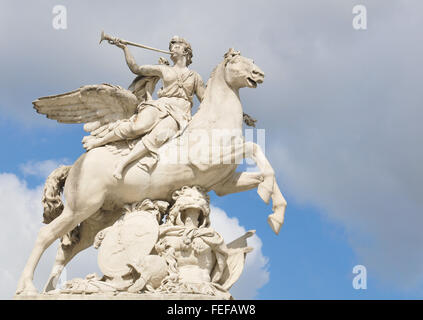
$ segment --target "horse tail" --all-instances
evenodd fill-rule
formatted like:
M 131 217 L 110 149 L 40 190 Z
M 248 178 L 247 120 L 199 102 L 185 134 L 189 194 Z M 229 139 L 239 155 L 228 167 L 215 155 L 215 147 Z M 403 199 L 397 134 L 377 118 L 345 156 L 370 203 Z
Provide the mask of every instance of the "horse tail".
M 56 169 L 47 177 L 44 188 L 42 200 L 42 204 L 44 209 L 43 216 L 43 222 L 47 224 L 51 222 L 61 214 L 64 208 L 64 205 L 61 198 L 61 194 L 63 191 L 64 185 L 67 178 L 70 170 L 72 166 L 61 166 Z

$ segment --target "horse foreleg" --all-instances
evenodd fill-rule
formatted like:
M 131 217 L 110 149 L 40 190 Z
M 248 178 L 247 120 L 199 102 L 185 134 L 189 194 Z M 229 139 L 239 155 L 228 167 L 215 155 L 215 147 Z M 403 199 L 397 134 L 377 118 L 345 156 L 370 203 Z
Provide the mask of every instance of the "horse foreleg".
M 286 200 L 285 199 L 280 191 L 279 187 L 276 182 L 276 180 L 274 180 L 274 184 L 272 196 L 272 205 L 273 213 L 268 216 L 268 222 L 273 231 L 277 234 L 278 234 L 283 224 L 284 220 L 285 211 L 287 204 Z
M 219 196 L 227 195 L 228 194 L 241 192 L 253 189 L 258 187 L 263 181 L 263 175 L 259 172 L 235 172 L 230 178 L 221 183 L 215 185 L 212 188 L 216 193 Z
M 274 187 L 275 175 L 274 171 L 261 149 L 259 145 L 251 142 L 245 142 L 247 143 L 236 144 L 229 147 L 223 148 L 222 158 L 220 159 L 223 164 L 240 164 L 243 159 L 248 158 L 252 159 L 254 161 L 261 171 L 261 175 L 263 178 L 262 182 L 257 186 L 258 190 L 257 191 L 259 195 L 266 204 L 268 204 L 271 198 L 273 191 Z M 221 153 L 216 153 L 219 155 Z
M 274 170 L 265 156 L 259 145 L 251 142 L 246 142 L 244 145 L 244 156 L 252 159 L 262 171 L 263 177 L 263 182 L 259 184 L 257 192 L 262 199 L 267 203 L 272 199 L 273 213 L 269 215 L 268 222 L 273 231 L 278 234 L 284 221 L 284 214 L 287 203 L 280 190 L 276 182 Z
M 274 187 L 275 175 L 274 171 L 272 167 L 265 156 L 259 145 L 251 142 L 246 142 L 244 145 L 244 158 L 251 158 L 256 164 L 262 172 L 263 176 L 263 181 L 258 187 L 257 192 L 262 199 L 265 203 L 269 203 L 271 197 L 273 192 Z

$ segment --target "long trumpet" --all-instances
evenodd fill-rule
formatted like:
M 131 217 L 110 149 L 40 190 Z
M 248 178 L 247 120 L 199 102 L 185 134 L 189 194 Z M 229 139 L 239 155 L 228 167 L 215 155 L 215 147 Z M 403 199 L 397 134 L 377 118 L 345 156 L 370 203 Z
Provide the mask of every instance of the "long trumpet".
M 106 34 L 105 34 L 103 30 L 101 33 L 101 38 L 99 43 L 100 43 L 104 40 L 108 40 L 106 41 L 110 44 L 122 43 L 122 44 L 134 46 L 150 50 L 167 54 L 173 54 L 169 51 L 167 51 L 140 44 L 117 38 Z

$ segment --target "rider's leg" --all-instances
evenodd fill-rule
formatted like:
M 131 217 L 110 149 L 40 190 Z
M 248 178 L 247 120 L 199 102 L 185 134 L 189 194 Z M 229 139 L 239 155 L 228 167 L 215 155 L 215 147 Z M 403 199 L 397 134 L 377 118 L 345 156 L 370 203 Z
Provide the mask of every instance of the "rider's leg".
M 122 173 L 126 166 L 138 159 L 144 156 L 151 150 L 156 150 L 162 145 L 175 135 L 178 129 L 178 126 L 176 122 L 171 116 L 167 116 L 166 118 L 162 119 L 146 137 L 146 138 L 141 141 L 139 141 L 127 156 L 120 160 L 113 174 L 116 179 L 122 179 Z M 145 143 L 149 144 L 147 149 Z
M 133 120 L 121 122 L 118 127 L 108 133 L 103 137 L 92 140 L 87 141 L 84 146 L 87 150 L 107 144 L 113 142 L 125 139 L 129 139 L 138 137 L 143 135 L 151 130 L 160 118 L 162 116 L 162 112 L 158 109 L 154 107 L 150 106 L 146 106 L 137 114 Z
M 122 173 L 126 166 L 130 164 L 132 162 L 146 155 L 149 151 L 145 146 L 143 142 L 140 139 L 128 155 L 121 159 L 117 165 L 113 174 L 113 175 L 117 180 L 122 179 Z

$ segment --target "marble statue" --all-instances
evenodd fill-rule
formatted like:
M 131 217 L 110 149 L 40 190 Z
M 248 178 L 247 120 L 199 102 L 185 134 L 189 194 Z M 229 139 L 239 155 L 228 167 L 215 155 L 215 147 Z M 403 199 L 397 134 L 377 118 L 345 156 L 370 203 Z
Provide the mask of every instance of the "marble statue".
M 129 68 L 137 76 L 128 89 L 109 84 L 89 85 L 67 93 L 37 99 L 33 103 L 37 112 L 62 123 L 84 123 L 84 130 L 89 133 L 82 141 L 86 151 L 72 166 L 62 166 L 53 171 L 46 180 L 42 202 L 44 207 L 43 219 L 46 225 L 42 227 L 18 283 L 16 297 L 33 296 L 38 293 L 33 283 L 34 271 L 44 251 L 57 239 L 61 239 L 54 265 L 43 292 L 72 295 L 76 292 L 146 294 L 198 294 L 210 297 L 230 298 L 228 290 L 241 274 L 246 253 L 250 250 L 245 240 L 252 232 L 227 246 L 220 235 L 210 227 L 210 212 L 207 193 L 213 190 L 219 196 L 257 188 L 258 194 L 265 203 L 273 202 L 273 213 L 268 216 L 268 224 L 277 235 L 283 223 L 286 202 L 277 185 L 274 170 L 257 144 L 245 141 L 242 131 L 243 122 L 254 127 L 256 121 L 243 112 L 239 94 L 240 87 L 255 88 L 264 81 L 264 72 L 250 59 L 242 56 L 240 52 L 230 48 L 211 74 L 206 86 L 197 72 L 188 69 L 193 57 L 191 46 L 187 40 L 176 36 L 171 39 L 168 52 L 108 36 L 103 33 L 101 38 L 122 49 Z M 85 279 L 73 279 L 58 293 L 56 285 L 63 269 L 75 255 L 94 244 L 99 250 L 99 264 L 104 276 L 90 275 Z M 137 65 L 129 50 L 128 44 L 170 54 L 173 66 L 162 57 L 157 65 Z M 236 172 L 239 160 L 250 157 L 257 165 L 261 172 Z M 191 117 L 194 94 L 201 103 L 198 111 Z M 159 79 L 164 84 L 154 100 L 152 96 Z

